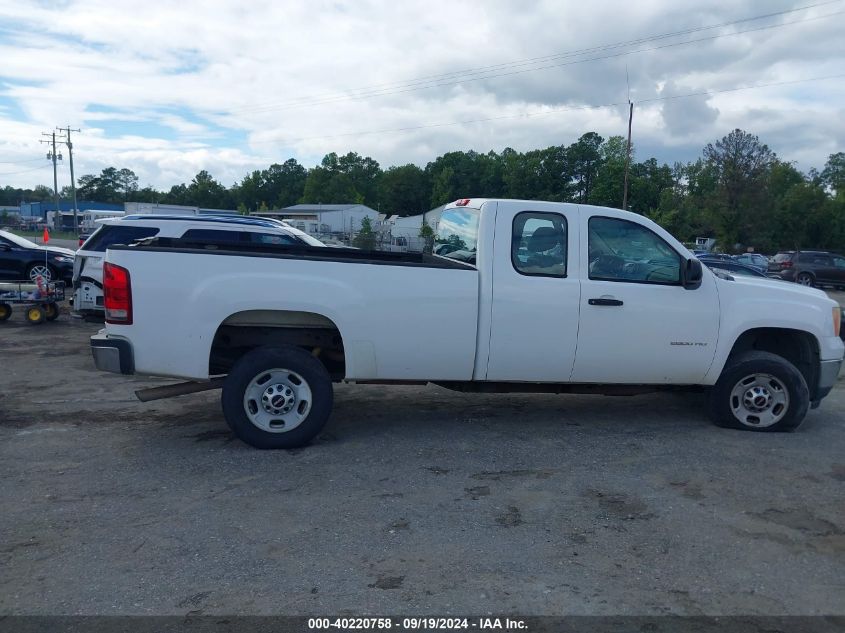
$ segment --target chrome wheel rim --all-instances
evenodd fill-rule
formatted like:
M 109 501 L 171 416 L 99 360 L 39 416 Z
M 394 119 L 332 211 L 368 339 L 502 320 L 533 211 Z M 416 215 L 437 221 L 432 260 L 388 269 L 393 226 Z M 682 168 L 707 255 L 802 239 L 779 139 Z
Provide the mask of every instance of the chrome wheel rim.
M 745 377 L 738 381 L 732 390 L 730 398 L 730 404 L 733 415 L 740 423 L 751 428 L 763 428 L 771 426 L 783 419 L 789 409 L 789 393 L 781 380 L 769 374 L 757 373 Z
M 42 280 L 49 282 L 52 276 L 49 268 L 43 265 L 36 265 L 31 268 L 29 277 L 31 281 L 35 282 L 40 275 L 44 279 Z
M 808 275 L 799 275 L 798 280 L 799 285 L 810 286 L 812 285 L 812 278 Z
M 290 431 L 297 427 L 308 417 L 312 403 L 312 394 L 308 384 L 301 375 L 288 369 L 280 368 L 273 368 L 261 372 L 253 378 L 245 390 L 243 402 L 244 410 L 251 423 L 263 431 L 273 433 L 282 433 Z

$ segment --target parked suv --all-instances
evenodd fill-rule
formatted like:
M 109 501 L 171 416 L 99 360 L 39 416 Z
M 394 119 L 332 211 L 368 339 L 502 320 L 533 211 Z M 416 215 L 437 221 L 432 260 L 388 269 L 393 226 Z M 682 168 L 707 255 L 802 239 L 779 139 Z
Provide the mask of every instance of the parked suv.
M 138 240 L 155 237 L 179 239 L 189 239 L 194 242 L 214 244 L 218 246 L 230 243 L 234 245 L 259 244 L 324 246 L 320 241 L 280 221 L 272 219 L 237 216 L 128 215 L 128 216 L 102 219 L 95 222 L 100 226 L 85 242 L 77 252 L 73 268 L 73 306 L 76 313 L 86 316 L 102 314 L 104 310 L 102 284 L 102 263 L 107 249 L 116 244 L 131 244 Z
M 845 256 L 822 251 L 788 251 L 776 253 L 768 269 L 769 273 L 775 273 L 784 280 L 793 281 L 806 286 L 817 286 L 830 285 L 841 289 L 845 287 Z

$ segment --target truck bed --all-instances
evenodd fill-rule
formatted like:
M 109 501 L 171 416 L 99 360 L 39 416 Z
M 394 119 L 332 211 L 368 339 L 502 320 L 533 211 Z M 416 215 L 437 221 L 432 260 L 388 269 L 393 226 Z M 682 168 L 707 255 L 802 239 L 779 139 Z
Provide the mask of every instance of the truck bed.
M 396 380 L 472 380 L 476 359 L 479 283 L 478 271 L 470 265 L 440 257 L 415 253 L 372 252 L 354 249 L 300 246 L 211 244 L 164 238 L 129 246 L 112 246 L 105 260 L 128 270 L 131 280 L 131 301 L 135 319 L 132 325 L 108 324 L 109 336 L 124 337 L 132 342 L 136 373 L 202 379 L 219 372 L 212 371 L 215 336 L 234 327 L 273 327 L 275 314 L 279 326 L 289 328 L 303 321 L 319 321 L 341 337 L 345 366 L 344 377 L 351 380 L 387 379 Z

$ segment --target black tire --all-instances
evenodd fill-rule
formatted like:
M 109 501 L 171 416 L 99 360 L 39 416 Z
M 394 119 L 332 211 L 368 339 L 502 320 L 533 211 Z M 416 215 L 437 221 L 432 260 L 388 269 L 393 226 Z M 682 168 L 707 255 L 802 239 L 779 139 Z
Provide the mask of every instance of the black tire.
M 11 316 L 13 311 L 11 305 L 7 303 L 3 302 L 4 303 L 0 303 L 0 322 L 8 320 Z
M 793 431 L 802 423 L 809 407 L 809 389 L 803 376 L 795 366 L 782 357 L 768 352 L 758 351 L 750 351 L 739 355 L 729 360 L 709 395 L 709 411 L 711 419 L 719 426 L 761 432 L 776 432 Z M 763 385 L 763 391 L 768 386 L 773 393 L 785 392 L 787 399 L 780 412 L 776 411 L 777 404 L 771 411 L 772 417 L 782 416 L 777 420 L 766 427 L 766 418 L 769 414 L 764 411 L 760 416 L 745 415 L 745 422 L 740 419 L 748 409 L 744 408 L 745 401 L 733 393 L 735 389 L 741 391 L 745 389 L 740 383 L 756 375 L 772 378 L 769 385 Z M 753 422 L 754 417 L 758 418 L 759 427 Z M 739 410 L 739 415 L 735 415 L 734 409 Z
M 234 365 L 224 382 L 221 400 L 224 416 L 228 425 L 239 439 L 256 448 L 263 449 L 289 449 L 307 445 L 325 426 L 333 406 L 333 389 L 330 377 L 322 363 L 305 350 L 290 345 L 257 348 L 242 356 Z M 304 382 L 310 393 L 310 408 L 305 408 L 305 418 L 287 432 L 281 424 L 276 431 L 263 430 L 249 418 L 247 406 L 255 408 L 252 415 L 265 415 L 268 410 L 260 411 L 259 406 L 277 406 L 271 404 L 263 405 L 258 397 L 245 403 L 248 389 L 268 389 L 282 383 L 270 378 L 264 384 L 259 380 L 267 377 L 273 369 L 283 369 Z M 297 392 L 291 404 L 295 411 L 303 402 Z
M 795 279 L 796 283 L 806 286 L 811 287 L 815 286 L 815 277 L 810 273 L 806 272 L 802 272 L 797 275 Z
M 57 303 L 52 302 L 44 304 L 45 315 L 46 321 L 54 321 L 59 317 L 60 313 Z
M 45 311 L 40 305 L 34 305 L 26 308 L 25 317 L 28 323 L 35 325 L 43 323 L 47 317 Z

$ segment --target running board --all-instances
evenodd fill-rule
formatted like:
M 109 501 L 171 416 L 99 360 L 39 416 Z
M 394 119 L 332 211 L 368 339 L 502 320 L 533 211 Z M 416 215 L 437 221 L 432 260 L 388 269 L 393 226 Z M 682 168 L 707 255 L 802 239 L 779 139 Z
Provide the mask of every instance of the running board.
M 136 397 L 142 402 L 147 402 L 155 400 L 164 399 L 194 393 L 222 388 L 224 380 L 224 378 L 215 378 L 208 381 L 191 381 L 162 386 L 143 389 L 135 391 Z

